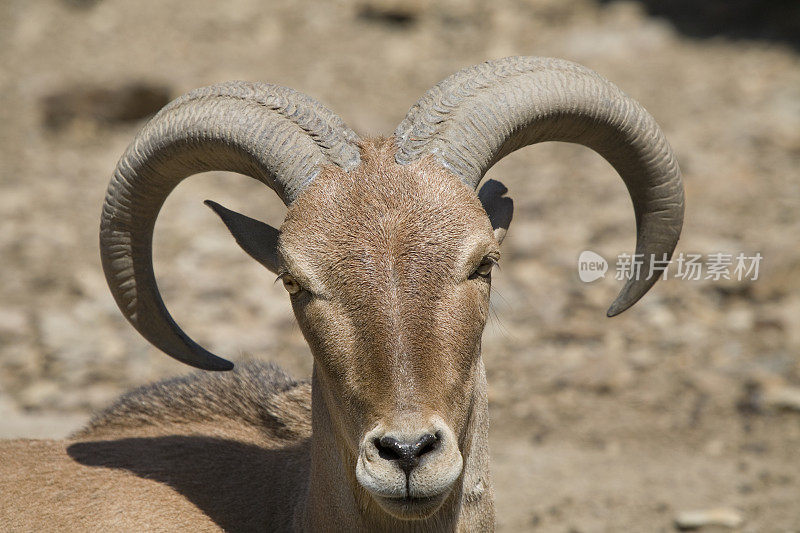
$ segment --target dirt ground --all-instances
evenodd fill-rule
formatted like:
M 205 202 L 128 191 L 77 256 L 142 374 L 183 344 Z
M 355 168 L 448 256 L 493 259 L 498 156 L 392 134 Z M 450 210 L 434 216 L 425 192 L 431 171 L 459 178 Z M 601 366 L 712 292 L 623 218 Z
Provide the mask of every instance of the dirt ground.
M 658 120 L 679 157 L 687 189 L 687 216 L 678 252 L 762 254 L 758 280 L 665 280 L 625 315 L 608 320 L 603 313 L 621 285 L 611 274 L 589 285 L 578 280 L 576 264 L 580 251 L 593 250 L 610 259 L 634 248 L 633 212 L 623 184 L 607 163 L 586 148 L 552 143 L 521 150 L 498 164 L 488 176 L 505 182 L 516 202 L 515 216 L 494 281 L 493 317 L 485 332 L 483 352 L 489 374 L 493 468 L 500 531 L 673 531 L 675 517 L 686 511 L 722 508 L 741 517 L 740 531 L 800 531 L 800 377 L 800 45 L 800 10 L 791 2 L 714 2 L 597 2 L 593 0 L 400 1 L 218 1 L 4 0 L 0 7 L 0 436 L 61 437 L 127 388 L 188 370 L 148 345 L 122 318 L 105 285 L 96 250 L 100 207 L 113 166 L 149 112 L 194 87 L 231 79 L 262 80 L 293 87 L 322 100 L 360 134 L 389 134 L 423 91 L 462 66 L 509 55 L 557 56 L 589 65 L 639 100 Z M 212 350 L 236 361 L 254 358 L 276 361 L 298 376 L 309 375 L 312 361 L 283 292 L 271 275 L 245 256 L 202 201 L 206 198 L 277 225 L 285 209 L 268 189 L 233 174 L 211 173 L 185 181 L 169 199 L 156 228 L 156 271 L 166 302 L 185 331 Z

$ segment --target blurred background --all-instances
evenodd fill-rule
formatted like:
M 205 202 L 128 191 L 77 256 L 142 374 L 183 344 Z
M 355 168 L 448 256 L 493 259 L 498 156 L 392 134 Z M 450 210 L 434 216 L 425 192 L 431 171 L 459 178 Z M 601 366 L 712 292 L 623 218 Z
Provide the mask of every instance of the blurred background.
M 635 308 L 612 320 L 604 312 L 621 285 L 612 272 L 590 285 L 579 280 L 576 265 L 581 250 L 592 250 L 611 260 L 634 249 L 634 219 L 624 185 L 605 160 L 585 148 L 553 143 L 531 147 L 508 157 L 488 173 L 508 186 L 517 206 L 499 271 L 494 275 L 493 316 L 485 331 L 483 353 L 489 375 L 493 469 L 500 531 L 671 531 L 683 511 L 719 509 L 742 531 L 790 531 L 800 526 L 800 135 L 800 4 L 793 1 L 446 0 L 230 1 L 3 0 L 0 9 L 0 437 L 63 437 L 130 387 L 190 370 L 150 347 L 123 319 L 106 288 L 97 250 L 100 207 L 113 166 L 146 118 L 173 98 L 193 88 L 231 79 L 268 81 L 298 89 L 324 102 L 361 135 L 389 134 L 424 90 L 464 66 L 509 55 L 557 56 L 582 63 L 613 81 L 655 115 L 675 150 L 686 178 L 687 214 L 679 252 L 763 254 L 758 280 L 663 280 Z M 208 173 L 184 182 L 168 200 L 155 231 L 156 272 L 166 303 L 186 332 L 215 352 L 236 361 L 275 360 L 300 378 L 309 375 L 312 361 L 283 290 L 271 274 L 244 255 L 202 200 L 208 198 L 277 226 L 286 208 L 260 183 L 232 174 Z

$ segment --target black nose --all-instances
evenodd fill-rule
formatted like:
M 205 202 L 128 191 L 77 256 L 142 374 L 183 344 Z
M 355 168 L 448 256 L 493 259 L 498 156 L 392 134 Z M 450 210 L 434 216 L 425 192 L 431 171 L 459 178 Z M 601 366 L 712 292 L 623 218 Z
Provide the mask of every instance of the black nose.
M 438 448 L 439 436 L 429 433 L 421 436 L 414 442 L 402 442 L 394 437 L 386 435 L 380 438 L 375 440 L 375 445 L 378 450 L 380 457 L 386 460 L 397 461 L 398 465 L 408 474 L 414 468 L 418 465 L 422 456 Z

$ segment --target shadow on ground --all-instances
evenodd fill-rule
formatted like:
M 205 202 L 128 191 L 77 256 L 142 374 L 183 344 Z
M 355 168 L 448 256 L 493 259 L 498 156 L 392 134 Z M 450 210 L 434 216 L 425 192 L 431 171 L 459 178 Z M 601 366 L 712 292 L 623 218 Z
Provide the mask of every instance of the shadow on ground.
M 737 39 L 752 39 L 770 41 L 788 44 L 796 49 L 800 49 L 800 3 L 795 0 L 705 0 L 700 2 L 693 0 L 638 0 L 650 16 L 666 18 L 682 33 L 688 36 L 698 38 L 707 38 L 719 36 Z M 616 0 L 599 0 L 601 4 L 607 4 Z

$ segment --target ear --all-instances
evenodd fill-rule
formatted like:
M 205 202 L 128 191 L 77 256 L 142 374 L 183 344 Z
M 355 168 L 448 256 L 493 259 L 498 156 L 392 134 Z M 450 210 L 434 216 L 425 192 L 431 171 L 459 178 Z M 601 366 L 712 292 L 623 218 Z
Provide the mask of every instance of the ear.
M 488 180 L 480 189 L 478 196 L 489 218 L 494 230 L 494 235 L 498 243 L 502 243 L 511 221 L 513 214 L 513 199 L 503 196 L 509 191 L 501 182 L 494 180 Z
M 262 222 L 230 210 L 211 200 L 207 200 L 203 203 L 210 207 L 223 221 L 236 241 L 245 252 L 272 272 L 278 275 L 280 266 L 277 250 L 280 231 Z

